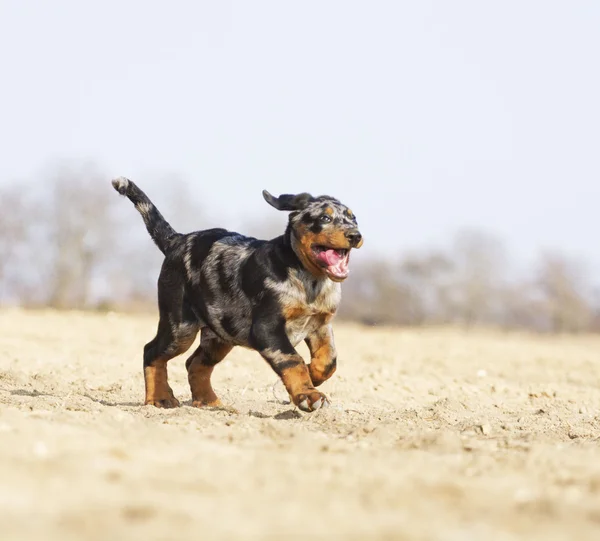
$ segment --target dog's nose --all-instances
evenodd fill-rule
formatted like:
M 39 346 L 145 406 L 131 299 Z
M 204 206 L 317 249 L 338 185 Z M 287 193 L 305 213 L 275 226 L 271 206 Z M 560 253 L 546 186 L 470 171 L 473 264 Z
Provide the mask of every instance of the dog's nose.
M 345 235 L 348 240 L 353 247 L 356 247 L 361 244 L 362 240 L 362 236 L 360 232 L 357 230 L 351 230 L 347 232 L 346 231 Z

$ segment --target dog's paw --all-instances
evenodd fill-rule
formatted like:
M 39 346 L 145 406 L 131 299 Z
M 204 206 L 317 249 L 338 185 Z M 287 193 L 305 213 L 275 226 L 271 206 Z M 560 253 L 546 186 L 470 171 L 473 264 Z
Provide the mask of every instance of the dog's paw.
M 223 406 L 221 400 L 217 398 L 218 399 L 210 401 L 204 400 L 193 400 L 192 403 L 192 407 L 201 408 L 218 408 Z
M 323 408 L 329 407 L 330 403 L 328 398 L 323 394 L 315 390 L 307 393 L 300 394 L 294 397 L 294 402 L 299 409 L 306 412 L 311 412 Z
M 180 406 L 180 402 L 176 398 L 172 397 L 173 398 L 169 398 L 157 400 L 147 400 L 144 405 L 151 405 L 160 408 L 168 409 L 175 408 Z

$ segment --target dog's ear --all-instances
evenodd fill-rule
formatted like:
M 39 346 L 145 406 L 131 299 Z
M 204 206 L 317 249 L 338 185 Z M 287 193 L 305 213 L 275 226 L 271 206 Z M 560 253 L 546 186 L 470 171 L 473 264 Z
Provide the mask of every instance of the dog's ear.
M 262 191 L 265 201 L 278 210 L 287 211 L 295 211 L 304 209 L 314 200 L 313 196 L 308 193 L 303 193 L 295 195 L 288 194 L 284 194 L 277 197 L 272 196 L 266 189 Z

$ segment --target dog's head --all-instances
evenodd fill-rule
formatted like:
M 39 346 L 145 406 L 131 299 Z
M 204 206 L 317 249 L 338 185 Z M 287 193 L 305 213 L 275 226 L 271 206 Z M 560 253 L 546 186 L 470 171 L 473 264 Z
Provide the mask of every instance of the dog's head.
M 352 248 L 361 248 L 363 241 L 356 218 L 350 209 L 334 198 L 327 196 L 314 197 L 307 193 L 294 195 L 286 194 L 275 197 L 264 189 L 263 194 L 266 201 L 277 210 L 291 211 L 289 218 L 289 229 L 293 248 L 305 268 L 317 277 L 325 276 L 336 282 L 340 282 L 346 279 L 349 273 L 349 257 Z

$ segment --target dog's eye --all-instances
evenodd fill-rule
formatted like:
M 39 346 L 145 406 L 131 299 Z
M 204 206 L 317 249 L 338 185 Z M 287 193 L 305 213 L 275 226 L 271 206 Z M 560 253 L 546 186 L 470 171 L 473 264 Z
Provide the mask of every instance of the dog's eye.
M 323 223 L 327 223 L 331 222 L 331 218 L 329 215 L 325 214 L 320 217 L 320 221 Z

